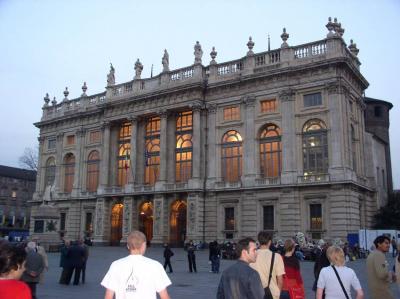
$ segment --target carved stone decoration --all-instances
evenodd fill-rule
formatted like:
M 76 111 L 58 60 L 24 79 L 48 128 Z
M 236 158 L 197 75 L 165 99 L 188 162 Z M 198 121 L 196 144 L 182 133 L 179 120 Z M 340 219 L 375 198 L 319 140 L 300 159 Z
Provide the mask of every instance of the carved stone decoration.
M 359 52 L 359 48 L 358 50 L 356 43 L 353 43 L 353 39 L 350 40 L 350 45 L 348 47 L 351 53 L 355 56 L 357 56 Z
M 83 92 L 81 96 L 82 97 L 86 97 L 87 96 L 86 92 L 87 90 L 87 86 L 85 81 L 82 87 L 82 90 Z
M 215 51 L 215 47 L 212 47 L 212 52 L 211 50 L 210 55 L 212 59 L 210 62 L 210 65 L 213 65 L 217 63 L 215 59 L 217 55 L 217 51 Z
M 154 228 L 154 232 L 155 234 L 159 234 L 160 232 L 161 219 L 162 207 L 162 203 L 160 200 L 156 200 L 154 201 L 155 209 L 155 217 Z
M 194 47 L 194 55 L 195 57 L 194 64 L 201 64 L 202 62 L 202 58 L 203 52 L 200 44 L 199 41 L 196 41 L 196 43 Z
M 111 123 L 108 121 L 103 121 L 101 124 L 101 128 L 103 131 L 108 127 L 110 127 Z
M 50 98 L 48 93 L 46 93 L 46 96 L 44 98 L 44 103 L 45 101 L 44 107 L 48 107 L 49 106 Z
M 160 110 L 159 109 L 158 115 L 159 115 L 161 119 L 169 117 L 168 116 L 168 111 L 164 109 Z
M 286 28 L 283 28 L 283 33 L 281 34 L 281 38 L 283 41 L 282 45 L 281 43 L 281 48 L 285 48 L 289 47 L 288 42 L 287 44 L 288 37 L 289 39 L 289 35 L 286 31 Z
M 131 206 L 131 202 L 129 199 L 124 201 L 123 218 L 124 228 L 123 226 L 123 231 L 125 235 L 129 234 L 130 230 L 130 223 L 132 204 Z
M 99 236 L 100 235 L 102 234 L 103 230 L 103 222 L 104 200 L 102 199 L 98 199 L 96 203 L 96 219 L 95 234 Z
M 207 107 L 208 112 L 211 114 L 215 114 L 217 110 L 217 105 L 215 104 L 208 104 Z
M 199 111 L 204 108 L 204 106 L 200 100 L 195 100 L 190 104 L 190 108 L 194 111 Z
M 63 93 L 64 95 L 63 103 L 64 101 L 68 101 L 68 96 L 69 94 L 68 87 L 66 87 Z
M 52 102 L 51 102 L 54 107 L 57 103 L 56 97 L 53 97 L 53 98 Z
M 63 141 L 64 133 L 58 133 L 56 136 L 57 143 L 58 142 L 62 142 Z
M 287 101 L 293 101 L 294 99 L 295 92 L 294 90 L 289 88 L 290 89 L 283 90 L 280 92 L 279 93 L 279 98 L 282 102 Z
M 169 55 L 166 49 L 164 50 L 164 54 L 162 58 L 163 72 L 168 72 L 169 70 Z
M 325 86 L 325 88 L 329 95 L 330 94 L 338 94 L 340 91 L 340 87 L 338 83 L 336 82 L 330 82 L 332 83 L 327 83 Z
M 135 72 L 135 76 L 134 79 L 141 79 L 141 74 L 143 69 L 143 65 L 138 58 L 137 60 L 134 67 Z
M 252 38 L 250 35 L 249 40 L 247 44 L 247 46 L 249 50 L 247 53 L 247 57 L 248 56 L 254 55 L 254 52 L 252 50 L 255 44 L 252 40 Z
M 111 62 L 110 65 L 110 70 L 107 76 L 107 87 L 109 87 L 115 85 L 115 70 Z
M 332 23 L 332 19 L 330 16 L 328 19 L 328 23 L 326 24 L 326 28 L 327 28 L 329 32 L 328 31 L 327 37 L 329 38 L 334 36 L 334 33 L 332 32 L 334 29 L 334 23 Z
M 190 233 L 194 233 L 195 232 L 196 224 L 196 206 L 195 201 L 190 201 L 189 204 L 189 211 L 188 215 L 189 219 L 189 231 Z
M 256 98 L 254 96 L 250 95 L 251 96 L 248 96 L 244 98 L 242 99 L 244 100 L 242 100 L 245 105 L 248 106 L 255 106 Z

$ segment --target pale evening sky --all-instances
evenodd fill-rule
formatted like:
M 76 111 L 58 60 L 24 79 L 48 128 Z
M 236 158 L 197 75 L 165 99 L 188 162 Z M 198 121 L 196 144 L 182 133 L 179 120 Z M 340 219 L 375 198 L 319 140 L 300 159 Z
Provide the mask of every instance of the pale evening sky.
M 397 90 L 400 84 L 397 73 L 400 68 L 399 50 L 400 46 L 400 0 L 310 1 L 252 1 L 218 0 L 186 1 L 87 0 L 83 1 L 73 0 L 64 1 L 50 0 L 0 0 L 0 165 L 19 166 L 18 159 L 26 147 L 35 147 L 39 131 L 32 125 L 41 119 L 43 99 L 46 92 L 62 101 L 64 88 L 68 86 L 71 99 L 79 97 L 82 92 L 81 87 L 86 80 L 89 95 L 104 91 L 110 61 L 115 66 L 117 83 L 131 81 L 134 75 L 134 63 L 138 57 L 144 66 L 142 78 L 149 78 L 152 63 L 155 76 L 162 70 L 161 59 L 164 49 L 168 49 L 171 70 L 191 65 L 194 59 L 193 46 L 198 39 L 203 49 L 203 65 L 208 65 L 212 46 L 216 47 L 218 63 L 243 57 L 246 53 L 248 37 L 252 36 L 255 43 L 254 52 L 267 51 L 267 35 L 271 36 L 271 49 L 277 49 L 281 43 L 280 35 L 284 26 L 290 36 L 288 40 L 289 45 L 297 45 L 325 38 L 327 33 L 325 26 L 329 16 L 338 18 L 345 30 L 344 39 L 348 45 L 352 38 L 360 50 L 361 72 L 370 84 L 366 92 L 367 96 L 392 102 L 394 106 L 390 113 L 391 123 L 390 133 L 394 188 L 400 188 L 400 160 L 396 157 L 400 150 L 400 135 L 397 131 L 400 126 L 400 94 Z

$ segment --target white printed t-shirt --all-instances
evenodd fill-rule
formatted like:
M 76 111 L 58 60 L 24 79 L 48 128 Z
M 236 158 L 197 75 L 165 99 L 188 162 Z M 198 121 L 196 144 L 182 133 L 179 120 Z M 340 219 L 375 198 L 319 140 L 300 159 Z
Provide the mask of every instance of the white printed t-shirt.
M 111 265 L 107 273 L 101 283 L 102 286 L 115 292 L 115 299 L 156 299 L 157 297 L 156 293 L 161 291 L 171 284 L 171 282 L 162 265 L 158 262 L 140 255 L 130 255 L 126 257 L 115 261 Z
M 325 289 L 325 299 L 340 299 L 345 298 L 345 296 L 338 279 L 332 267 L 328 266 L 323 268 L 320 273 L 317 285 L 318 288 Z M 351 294 L 350 290 L 352 286 L 356 290 L 362 289 L 360 283 L 353 269 L 349 268 L 345 266 L 335 266 L 339 276 L 348 295 L 351 299 Z

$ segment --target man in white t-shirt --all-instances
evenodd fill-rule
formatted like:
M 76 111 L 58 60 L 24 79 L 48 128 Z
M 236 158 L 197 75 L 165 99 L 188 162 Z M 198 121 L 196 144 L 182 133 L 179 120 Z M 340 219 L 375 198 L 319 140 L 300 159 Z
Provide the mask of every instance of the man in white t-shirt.
M 162 265 L 156 261 L 143 256 L 146 250 L 146 238 L 144 234 L 138 231 L 132 231 L 127 238 L 127 245 L 130 255 L 126 257 L 113 262 L 101 283 L 106 289 L 104 299 L 113 299 L 115 294 L 115 299 L 157 299 L 157 292 L 161 299 L 169 299 L 167 288 L 171 283 Z

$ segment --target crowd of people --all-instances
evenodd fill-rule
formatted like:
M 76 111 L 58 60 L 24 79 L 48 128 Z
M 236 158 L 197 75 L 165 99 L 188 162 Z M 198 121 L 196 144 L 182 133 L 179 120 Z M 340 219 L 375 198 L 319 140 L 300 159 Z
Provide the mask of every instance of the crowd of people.
M 85 282 L 86 264 L 88 259 L 89 253 L 88 245 L 81 240 L 73 241 L 65 240 L 61 246 L 60 251 L 60 267 L 62 268 L 62 272 L 59 281 L 60 284 L 69 285 L 74 273 L 73 285 L 78 285 L 81 277 L 83 285 Z

